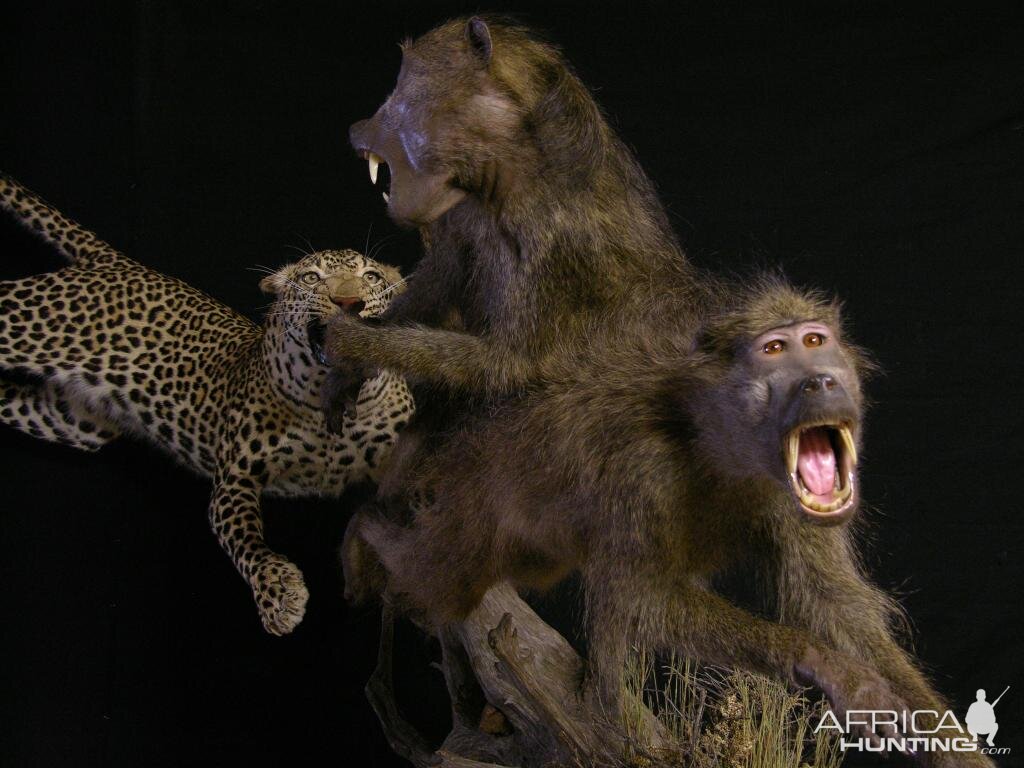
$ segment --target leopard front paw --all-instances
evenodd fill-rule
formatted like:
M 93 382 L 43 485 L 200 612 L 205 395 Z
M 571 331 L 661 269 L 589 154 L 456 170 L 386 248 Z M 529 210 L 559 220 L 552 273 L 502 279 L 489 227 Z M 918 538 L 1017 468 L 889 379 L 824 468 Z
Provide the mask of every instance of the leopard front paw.
M 283 558 L 273 558 L 262 564 L 253 576 L 253 593 L 265 630 L 271 634 L 279 636 L 291 633 L 301 621 L 304 615 L 309 595 L 301 571 L 293 563 Z

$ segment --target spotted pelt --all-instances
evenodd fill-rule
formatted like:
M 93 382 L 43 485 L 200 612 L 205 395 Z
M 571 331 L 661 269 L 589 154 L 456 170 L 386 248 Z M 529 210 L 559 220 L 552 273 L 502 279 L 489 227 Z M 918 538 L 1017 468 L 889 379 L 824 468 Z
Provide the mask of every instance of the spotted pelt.
M 133 261 L 64 216 L 9 177 L 0 176 L 0 205 L 62 252 L 69 262 L 61 270 L 0 283 L 0 421 L 35 437 L 91 451 L 125 433 L 148 439 L 214 482 L 208 517 L 216 537 L 252 590 L 265 629 L 272 634 L 290 633 L 303 618 L 308 594 L 300 569 L 264 542 L 260 494 L 338 496 L 352 482 L 377 476 L 400 428 L 410 419 L 415 406 L 404 379 L 385 370 L 362 385 L 357 412 L 346 419 L 338 435 L 325 428 L 319 393 L 327 369 L 319 355 L 315 327 L 339 311 L 366 317 L 380 315 L 403 285 L 397 270 L 351 250 L 316 252 L 265 276 L 259 287 L 275 298 L 261 327 L 189 285 Z

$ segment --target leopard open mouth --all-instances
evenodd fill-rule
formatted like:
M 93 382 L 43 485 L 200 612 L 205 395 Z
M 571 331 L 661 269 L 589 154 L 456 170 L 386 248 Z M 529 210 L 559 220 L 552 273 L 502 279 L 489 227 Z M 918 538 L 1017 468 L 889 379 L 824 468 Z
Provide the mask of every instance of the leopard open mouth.
M 803 424 L 790 432 L 784 440 L 783 450 L 791 488 L 803 512 L 818 522 L 840 522 L 852 511 L 856 502 L 856 475 L 857 455 L 853 435 L 848 424 Z
M 329 361 L 327 356 L 325 339 L 326 335 L 326 327 L 323 319 L 314 319 L 307 324 L 306 329 L 307 336 L 310 352 L 316 361 L 322 365 L 329 365 Z
M 367 150 L 362 152 L 363 157 L 367 160 L 370 179 L 375 188 L 381 191 L 385 203 L 390 202 L 391 184 L 391 171 L 387 161 L 375 153 Z

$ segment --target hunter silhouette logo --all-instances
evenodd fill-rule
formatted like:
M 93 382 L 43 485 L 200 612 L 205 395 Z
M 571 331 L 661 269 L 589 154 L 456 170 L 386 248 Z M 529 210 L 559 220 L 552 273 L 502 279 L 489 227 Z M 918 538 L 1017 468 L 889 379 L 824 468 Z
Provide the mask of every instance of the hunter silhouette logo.
M 968 730 L 977 742 L 979 735 L 987 735 L 986 743 L 990 746 L 994 746 L 994 738 L 998 730 L 998 725 L 995 715 L 994 708 L 1009 689 L 1008 685 L 1001 694 L 990 705 L 986 700 L 986 692 L 983 688 L 977 691 L 976 700 L 969 708 L 966 714 L 965 720 Z
M 995 747 L 994 740 L 998 727 L 994 709 L 1011 686 L 1007 686 L 995 700 L 988 703 L 985 689 L 978 689 L 975 702 L 968 708 L 963 725 L 952 711 L 918 710 L 910 712 L 898 712 L 891 710 L 847 710 L 844 723 L 830 709 L 826 711 L 814 729 L 815 734 L 824 729 L 835 731 L 839 737 L 841 751 L 853 750 L 879 753 L 893 751 L 914 754 L 922 752 L 978 752 L 988 755 L 1004 755 L 1010 752 L 1009 747 Z M 894 729 L 897 735 L 882 738 L 881 734 Z M 979 736 L 987 736 L 983 744 L 979 740 Z M 850 736 L 854 733 L 870 735 Z

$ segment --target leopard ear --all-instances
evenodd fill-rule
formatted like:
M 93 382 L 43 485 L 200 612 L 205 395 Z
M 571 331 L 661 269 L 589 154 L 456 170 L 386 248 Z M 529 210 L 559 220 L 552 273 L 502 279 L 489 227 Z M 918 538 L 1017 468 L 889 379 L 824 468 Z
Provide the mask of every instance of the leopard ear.
M 404 291 L 406 286 L 402 281 L 401 272 L 399 268 L 389 265 L 383 265 L 382 263 L 381 268 L 388 285 L 391 286 L 401 283 L 399 287 L 395 289 L 396 294 Z
M 265 294 L 270 295 L 277 295 L 282 286 L 282 282 L 280 273 L 275 273 L 265 277 L 260 281 L 259 286 L 260 290 Z

